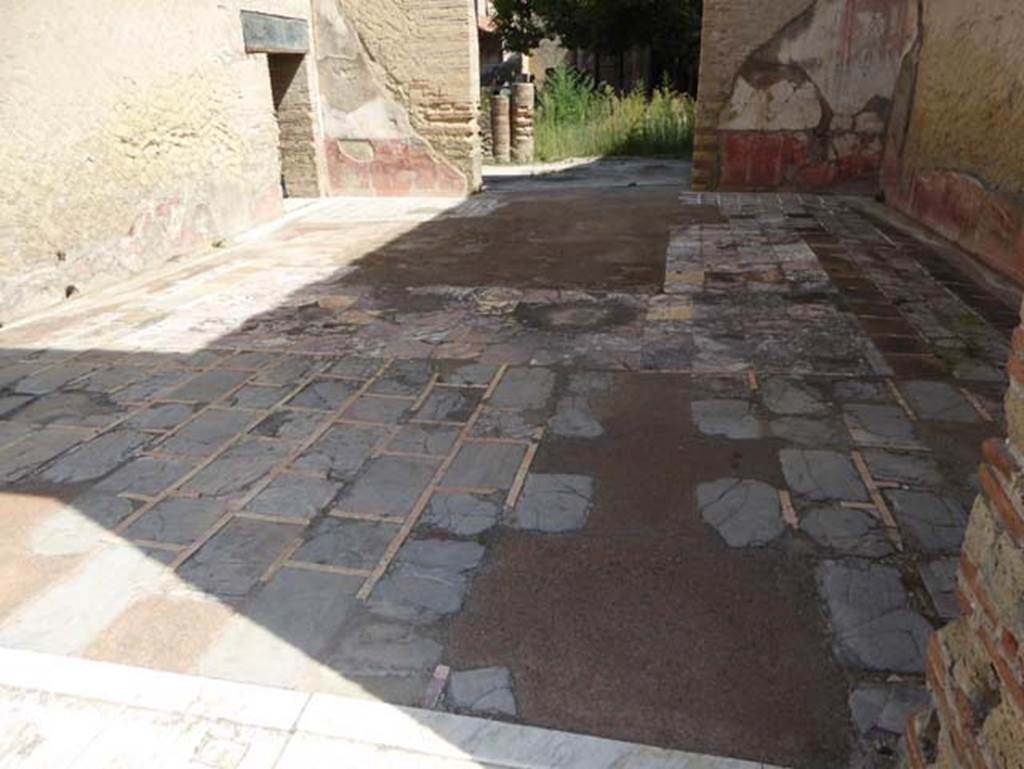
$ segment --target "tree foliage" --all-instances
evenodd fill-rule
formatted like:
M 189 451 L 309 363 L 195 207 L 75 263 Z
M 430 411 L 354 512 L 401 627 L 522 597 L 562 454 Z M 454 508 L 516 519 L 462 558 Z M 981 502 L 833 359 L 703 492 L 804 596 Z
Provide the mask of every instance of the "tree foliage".
M 636 47 L 649 46 L 659 67 L 675 76 L 684 71 L 695 72 L 699 53 L 702 0 L 494 0 L 496 26 L 508 50 L 528 54 L 545 38 L 558 39 L 569 49 L 579 48 L 609 54 L 619 54 Z

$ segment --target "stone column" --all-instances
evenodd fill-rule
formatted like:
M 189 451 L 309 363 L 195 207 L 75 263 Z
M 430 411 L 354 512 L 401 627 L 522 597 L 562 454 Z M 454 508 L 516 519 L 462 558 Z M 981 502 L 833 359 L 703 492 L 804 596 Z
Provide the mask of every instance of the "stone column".
M 532 163 L 534 152 L 534 107 L 535 91 L 533 83 L 515 83 L 512 87 L 512 102 L 511 106 L 512 116 L 512 160 L 517 163 Z
M 499 163 L 509 163 L 511 158 L 510 151 L 511 138 L 510 127 L 510 106 L 509 97 L 501 94 L 492 94 L 490 97 L 492 149 L 494 160 Z

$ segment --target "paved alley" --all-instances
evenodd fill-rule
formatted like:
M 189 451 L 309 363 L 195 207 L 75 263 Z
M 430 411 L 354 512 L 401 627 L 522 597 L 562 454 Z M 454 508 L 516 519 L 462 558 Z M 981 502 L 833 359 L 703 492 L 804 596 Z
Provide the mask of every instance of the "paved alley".
M 953 583 L 983 440 L 1005 433 L 1002 399 L 1017 298 L 1000 295 L 945 247 L 882 216 L 872 200 L 839 196 L 693 193 L 685 189 L 685 163 L 603 161 L 532 177 L 494 176 L 485 192 L 469 198 L 329 199 L 296 208 L 285 222 L 193 259 L 183 259 L 0 330 L 0 646 L 310 692 L 350 696 L 792 768 L 890 765 L 908 712 L 928 700 L 923 686 L 927 635 L 958 613 Z

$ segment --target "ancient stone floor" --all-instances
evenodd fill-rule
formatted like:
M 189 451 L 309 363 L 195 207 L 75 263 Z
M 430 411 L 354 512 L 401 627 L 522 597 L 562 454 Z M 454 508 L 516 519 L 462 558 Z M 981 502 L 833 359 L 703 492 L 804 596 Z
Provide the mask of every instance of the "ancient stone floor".
M 957 611 L 952 580 L 982 439 L 1002 432 L 1003 365 L 1017 317 L 1012 305 L 937 246 L 880 217 L 871 201 L 811 196 L 700 195 L 671 182 L 686 170 L 669 164 L 603 164 L 530 179 L 500 178 L 470 200 L 333 200 L 296 208 L 286 222 L 201 257 L 183 260 L 0 331 L 0 646 L 382 701 L 790 767 L 888 766 L 907 710 L 922 701 L 925 637 Z

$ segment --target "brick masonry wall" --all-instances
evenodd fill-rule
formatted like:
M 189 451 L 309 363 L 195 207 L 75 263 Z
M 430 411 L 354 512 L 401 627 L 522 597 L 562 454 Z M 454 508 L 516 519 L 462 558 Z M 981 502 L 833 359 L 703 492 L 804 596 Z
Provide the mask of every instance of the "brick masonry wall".
M 959 567 L 957 597 L 963 615 L 930 638 L 927 660 L 927 680 L 934 704 L 930 711 L 913 716 L 908 723 L 908 748 L 906 765 L 913 768 L 1007 769 L 1024 765 L 1024 550 L 1024 330 L 1022 326 L 1016 331 L 1009 368 L 1011 383 L 1006 399 L 1009 435 L 1006 440 L 993 439 L 983 446 L 983 459 L 978 476 L 982 490 L 972 510 Z
M 754 190 L 839 188 L 870 191 L 876 188 L 892 94 L 904 55 L 912 47 L 917 33 L 917 0 L 789 0 L 767 4 L 753 0 L 709 0 L 705 4 L 701 73 L 694 161 L 694 186 L 700 188 Z
M 923 38 L 904 60 L 890 123 L 882 182 L 888 202 L 958 244 L 1019 285 L 1024 285 L 1024 132 L 1024 5 L 1015 0 L 921 0 Z
M 444 0 L 422 4 L 413 0 L 314 0 L 318 34 L 317 66 L 324 113 L 324 148 L 332 193 L 391 194 L 464 194 L 480 186 L 481 155 L 478 119 L 479 100 L 477 30 L 472 0 Z

